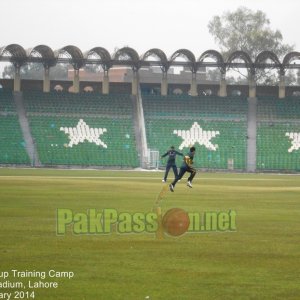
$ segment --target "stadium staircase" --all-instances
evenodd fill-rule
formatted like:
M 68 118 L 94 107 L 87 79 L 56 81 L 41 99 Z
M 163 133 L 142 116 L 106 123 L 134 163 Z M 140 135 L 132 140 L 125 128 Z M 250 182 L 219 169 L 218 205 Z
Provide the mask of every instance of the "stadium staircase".
M 143 168 L 148 168 L 148 155 L 147 140 L 145 128 L 145 124 L 143 106 L 141 93 L 139 88 L 139 92 L 138 95 L 132 95 L 133 107 L 133 111 L 134 125 L 136 140 L 137 146 L 137 150 L 140 160 L 140 166 Z
M 247 171 L 250 172 L 254 172 L 256 169 L 256 147 L 257 125 L 257 98 L 248 98 L 248 115 L 247 121 L 248 119 L 247 126 Z
M 13 94 L 19 121 L 23 136 L 25 143 L 25 147 L 28 155 L 30 159 L 32 167 L 33 166 L 41 166 L 41 165 L 36 147 L 36 145 L 32 136 L 28 121 L 24 107 L 23 102 L 23 97 L 21 92 L 14 92 L 14 94 Z

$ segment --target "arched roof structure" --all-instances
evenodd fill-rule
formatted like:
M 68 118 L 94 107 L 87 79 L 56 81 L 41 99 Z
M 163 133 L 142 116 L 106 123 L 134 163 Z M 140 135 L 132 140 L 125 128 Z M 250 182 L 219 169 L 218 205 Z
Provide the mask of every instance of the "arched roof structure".
M 66 56 L 69 60 L 69 62 L 73 65 L 74 69 L 78 70 L 79 69 L 84 66 L 85 62 L 84 61 L 83 53 L 81 51 L 78 47 L 72 45 L 68 45 L 54 52 L 56 57 L 59 63 L 61 57 L 64 56 Z
M 25 49 L 21 46 L 17 44 L 9 44 L 11 45 L 4 46 L 0 48 L 0 58 L 4 56 L 8 58 L 8 60 L 12 62 L 14 64 L 20 66 L 25 63 L 27 59 L 27 55 Z
M 283 65 L 285 66 L 292 63 L 293 60 L 300 60 L 300 52 L 293 51 L 295 52 L 291 52 L 286 55 L 283 60 Z
M 113 59 L 114 60 L 123 64 L 126 63 L 131 66 L 134 70 L 138 70 L 141 67 L 140 62 L 139 56 L 137 52 L 132 48 L 128 47 L 124 47 L 120 49 L 114 54 Z
M 263 51 L 259 53 L 256 58 L 255 61 L 256 68 L 262 69 L 269 68 L 276 68 L 279 70 L 280 74 L 284 74 L 285 71 L 283 65 L 279 60 L 276 54 L 270 51 Z M 269 60 L 272 62 L 267 64 L 266 63 Z
M 112 65 L 112 59 L 110 54 L 105 48 L 101 47 L 95 47 L 84 53 L 84 57 L 86 61 L 86 63 L 92 63 L 101 64 L 104 70 L 108 70 Z
M 273 63 L 274 64 L 278 66 L 281 64 L 276 54 L 270 51 L 264 51 L 260 53 L 259 53 L 255 60 L 255 64 L 264 64 L 267 60 L 271 60 Z
M 202 62 L 201 63 L 207 58 L 211 58 L 215 60 L 218 64 L 223 64 L 224 62 L 222 55 L 217 51 L 215 50 L 208 50 L 203 53 L 202 54 L 198 59 L 198 62 Z
M 251 58 L 246 52 L 242 51 L 236 51 L 229 55 L 229 56 L 226 62 L 226 64 L 228 67 L 229 70 L 232 67 L 236 66 L 238 67 L 242 65 L 240 63 L 236 64 L 234 64 L 234 60 L 238 59 L 244 61 L 244 64 L 248 70 L 249 73 L 251 74 L 255 73 L 255 68 L 251 59 Z
M 141 56 L 141 60 L 145 62 L 146 62 L 149 57 L 154 56 L 158 58 L 158 64 L 162 69 L 165 72 L 167 72 L 170 66 L 170 62 L 169 62 L 165 53 L 160 49 L 156 48 L 152 48 L 146 52 Z
M 53 66 L 57 63 L 71 63 L 76 70 L 87 64 L 100 64 L 107 70 L 115 65 L 126 65 L 132 67 L 135 71 L 144 66 L 155 65 L 159 66 L 165 71 L 169 70 L 170 65 L 177 66 L 185 66 L 190 67 L 192 71 L 196 71 L 201 67 L 218 67 L 224 74 L 228 68 L 234 67 L 247 68 L 254 72 L 258 69 L 271 68 L 278 68 L 282 73 L 286 68 L 295 69 L 300 69 L 300 64 L 291 63 L 294 59 L 300 59 L 300 52 L 294 51 L 286 54 L 281 63 L 276 54 L 270 51 L 264 51 L 258 54 L 253 62 L 249 55 L 242 51 L 237 51 L 229 55 L 226 62 L 222 54 L 215 50 L 208 50 L 202 53 L 197 61 L 193 52 L 187 49 L 180 49 L 174 52 L 169 59 L 161 49 L 153 48 L 149 50 L 140 56 L 135 49 L 128 47 L 124 47 L 118 50 L 112 56 L 104 47 L 95 47 L 83 53 L 78 47 L 69 45 L 54 51 L 48 46 L 42 44 L 30 49 L 26 52 L 23 47 L 17 44 L 11 44 L 6 46 L 0 47 L 0 61 L 7 61 L 11 62 L 16 66 L 20 66 L 28 62 L 40 62 L 49 67 Z M 156 56 L 158 60 L 152 61 L 148 59 L 152 56 Z M 175 60 L 179 57 L 183 57 L 186 61 L 181 61 Z M 245 61 L 242 63 L 233 61 L 239 59 Z M 205 61 L 208 57 L 215 61 Z
M 218 51 L 214 50 L 207 50 L 198 58 L 199 66 L 206 66 L 206 64 L 204 62 L 205 59 L 210 58 L 216 61 L 214 62 L 216 63 L 209 63 L 210 66 L 219 67 L 221 73 L 225 73 L 226 71 L 226 69 L 223 57 L 222 56 Z
M 49 47 L 45 45 L 39 45 L 35 47 L 27 50 L 27 56 L 33 60 L 34 58 L 38 59 L 35 61 L 43 63 L 45 67 L 51 67 L 55 65 L 56 63 L 56 59 L 53 50 Z
M 170 58 L 170 63 L 173 64 L 173 63 L 176 59 L 176 58 L 180 57 L 184 58 L 193 72 L 196 72 L 197 70 L 196 60 L 195 56 L 190 50 L 186 49 L 178 49 L 180 50 L 175 51 Z
M 159 58 L 159 60 L 163 63 L 169 62 L 168 61 L 166 54 L 160 49 L 156 48 L 153 48 L 149 50 L 143 54 L 141 58 L 142 60 L 146 60 L 149 56 L 153 56 L 153 55 Z

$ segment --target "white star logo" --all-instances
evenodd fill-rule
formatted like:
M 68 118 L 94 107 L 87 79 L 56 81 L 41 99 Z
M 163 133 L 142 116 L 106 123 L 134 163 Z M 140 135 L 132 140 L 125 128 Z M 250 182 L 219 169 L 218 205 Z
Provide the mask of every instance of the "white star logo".
M 204 131 L 197 122 L 194 122 L 194 123 L 190 129 L 191 130 L 174 130 L 173 133 L 183 138 L 183 141 L 179 148 L 181 150 L 185 147 L 190 147 L 190 145 L 193 145 L 198 142 L 200 145 L 204 145 L 207 149 L 214 151 L 218 148 L 218 145 L 213 145 L 210 140 L 214 137 L 220 134 L 219 131 Z
M 288 133 L 288 131 L 285 135 L 291 140 L 292 145 L 288 150 L 288 152 L 291 152 L 295 150 L 295 151 L 299 149 L 300 147 L 300 133 L 296 133 L 294 132 Z
M 81 119 L 80 119 L 76 127 L 70 128 L 72 127 L 61 127 L 60 130 L 65 132 L 65 134 L 69 134 L 69 137 L 70 141 L 68 145 L 68 147 L 72 147 L 74 145 L 78 145 L 79 143 L 83 143 L 86 140 L 91 143 L 95 143 L 96 145 L 100 145 L 105 148 L 107 148 L 107 145 L 99 138 L 103 133 L 107 132 L 107 128 L 91 128 Z

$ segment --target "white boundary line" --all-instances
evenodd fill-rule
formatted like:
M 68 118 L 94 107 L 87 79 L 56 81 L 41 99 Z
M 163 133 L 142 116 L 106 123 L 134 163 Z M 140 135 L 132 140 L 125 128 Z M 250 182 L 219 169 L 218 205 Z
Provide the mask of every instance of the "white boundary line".
M 128 180 L 132 179 L 137 180 L 157 180 L 161 182 L 161 178 L 159 177 L 153 177 L 131 176 L 127 176 L 129 177 L 121 176 L 58 176 L 36 175 L 0 175 L 0 179 L 26 179 L 30 180 L 31 179 L 121 179 Z M 200 177 L 193 179 L 202 181 L 206 180 L 233 181 L 272 181 L 274 180 L 278 181 L 287 180 L 289 179 L 277 178 L 231 178 L 211 177 L 207 178 L 199 176 Z

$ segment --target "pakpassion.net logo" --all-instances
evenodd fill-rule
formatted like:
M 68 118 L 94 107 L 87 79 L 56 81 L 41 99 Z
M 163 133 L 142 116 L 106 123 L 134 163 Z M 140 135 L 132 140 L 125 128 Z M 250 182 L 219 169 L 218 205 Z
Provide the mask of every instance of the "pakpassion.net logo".
M 205 212 L 201 214 L 198 212 L 187 212 L 180 208 L 171 208 L 162 215 L 160 208 L 153 212 L 143 213 L 145 212 L 118 212 L 118 210 L 111 208 L 101 210 L 93 209 L 89 209 L 85 212 L 74 212 L 72 209 L 60 208 L 57 211 L 57 223 L 56 230 L 58 235 L 64 235 L 69 232 L 80 235 L 96 234 L 101 235 L 115 233 L 122 234 L 137 233 L 135 234 L 146 233 L 165 233 L 171 236 L 179 236 L 185 233 L 198 233 L 213 232 L 217 231 L 224 232 L 236 231 L 236 211 L 232 210 L 215 212 Z

